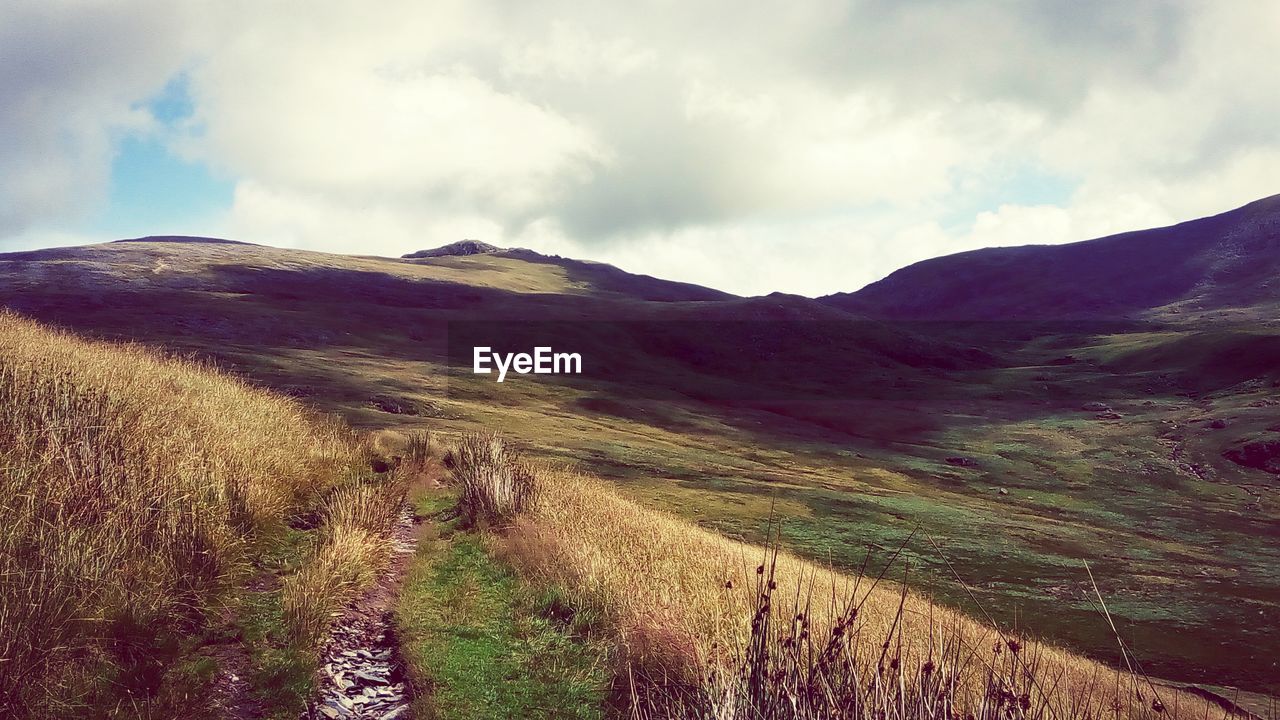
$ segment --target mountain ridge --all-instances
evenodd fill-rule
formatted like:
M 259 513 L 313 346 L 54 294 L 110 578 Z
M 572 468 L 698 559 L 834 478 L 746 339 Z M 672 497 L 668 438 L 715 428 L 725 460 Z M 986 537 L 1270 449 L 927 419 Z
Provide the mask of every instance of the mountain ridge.
M 755 297 L 814 303 L 862 318 L 881 320 L 957 321 L 1114 319 L 1173 321 L 1204 318 L 1252 320 L 1280 306 L 1280 246 L 1280 197 L 1279 193 L 1218 214 L 1157 228 L 1130 231 L 1064 244 L 1034 244 L 985 248 L 926 259 L 899 269 L 861 289 L 812 298 L 777 292 Z M 503 248 L 477 240 L 468 239 L 383 260 L 466 270 L 488 268 L 507 260 L 554 267 L 574 284 L 646 300 L 669 302 L 731 300 L 742 296 L 696 284 L 633 273 L 606 263 L 549 255 L 522 248 Z M 104 244 L 0 253 L 6 260 L 80 258 L 111 246 L 143 245 L 230 246 L 283 254 L 290 250 L 225 238 L 177 235 L 158 235 L 116 240 Z M 376 257 L 333 253 L 337 257 Z
M 900 269 L 858 291 L 822 296 L 817 301 L 845 310 L 888 320 L 1028 320 L 1102 318 L 1172 319 L 1178 315 L 1212 313 L 1280 304 L 1280 283 L 1270 281 L 1280 270 L 1280 194 L 1215 215 L 1157 228 L 1133 231 L 1061 245 L 1028 245 L 981 249 L 928 259 Z

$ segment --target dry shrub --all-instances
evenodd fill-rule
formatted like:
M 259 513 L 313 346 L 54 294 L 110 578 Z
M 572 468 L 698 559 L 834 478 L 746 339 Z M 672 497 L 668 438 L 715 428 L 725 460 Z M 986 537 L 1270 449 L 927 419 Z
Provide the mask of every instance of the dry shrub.
M 479 522 L 499 523 L 509 521 L 532 500 L 535 494 L 536 480 L 533 470 L 501 436 L 493 433 L 473 433 L 464 436 L 451 454 L 450 469 L 460 489 L 459 509 L 464 521 L 473 524 Z
M 61 716 L 92 702 L 107 682 L 142 702 L 158 690 L 179 638 L 199 628 L 241 574 L 247 549 L 259 538 L 273 533 L 293 510 L 339 483 L 355 455 L 349 433 L 333 422 L 324 421 L 295 402 L 252 387 L 198 363 L 168 357 L 140 347 L 83 341 L 8 314 L 0 314 L 0 511 L 5 519 L 0 531 L 0 706 L 22 713 Z
M 1202 699 L 1162 687 L 1158 698 L 1148 682 L 1047 644 L 1016 638 L 933 603 L 893 582 L 840 574 L 788 554 L 734 541 L 627 500 L 602 482 L 568 472 L 542 472 L 537 496 L 501 541 L 508 560 L 535 582 L 556 588 L 574 604 L 605 616 L 617 635 L 621 678 L 628 679 L 636 713 L 656 716 L 730 719 L 815 718 L 938 718 L 1021 719 L 1203 717 L 1210 707 Z

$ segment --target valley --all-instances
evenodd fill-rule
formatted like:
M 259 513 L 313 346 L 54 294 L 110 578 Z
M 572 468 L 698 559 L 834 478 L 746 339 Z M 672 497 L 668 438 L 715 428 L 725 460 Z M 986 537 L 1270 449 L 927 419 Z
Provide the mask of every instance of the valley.
M 1277 261 L 1279 210 L 1274 198 L 1176 236 L 1189 252 L 1223 238 L 1252 260 L 1224 268 L 1179 262 L 1176 282 L 1122 293 L 1122 278 L 1092 278 L 1081 288 L 1115 287 L 1115 300 L 1092 308 L 1069 296 L 1076 266 L 1056 260 L 1042 267 L 1069 273 L 1008 286 L 952 270 L 916 282 L 909 272 L 856 294 L 815 300 L 781 294 L 747 298 L 626 273 L 611 267 L 511 249 L 399 259 L 335 255 L 187 238 L 160 238 L 0 255 L 0 306 L 83 335 L 156 344 L 194 355 L 368 429 L 428 430 L 453 435 L 480 428 L 498 428 L 543 459 L 577 466 L 615 484 L 625 495 L 728 535 L 758 542 L 776 515 L 786 548 L 846 571 L 902 553 L 893 574 L 926 596 L 1117 665 L 1122 659 L 1083 563 L 1088 565 L 1124 640 L 1148 673 L 1169 680 L 1280 694 L 1280 480 L 1263 455 L 1280 433 L 1280 326 L 1273 314 L 1280 291 L 1261 268 Z M 545 346 L 582 355 L 581 375 L 485 376 L 471 373 L 475 346 L 505 353 Z M 1164 236 L 1094 240 L 1139 258 Z M 966 283 L 986 287 L 979 306 L 949 301 Z M 1002 277 L 1017 276 L 1015 257 L 995 263 Z

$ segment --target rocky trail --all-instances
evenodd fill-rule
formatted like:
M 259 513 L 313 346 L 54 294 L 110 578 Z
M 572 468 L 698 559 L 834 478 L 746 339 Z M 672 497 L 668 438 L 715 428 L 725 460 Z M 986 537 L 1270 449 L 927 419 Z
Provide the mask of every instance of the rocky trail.
M 416 549 L 422 520 L 406 507 L 390 540 L 392 557 L 381 579 L 341 613 L 336 620 L 329 640 L 323 648 L 314 695 L 301 720 L 335 720 L 351 718 L 378 720 L 411 720 L 413 689 L 405 672 L 396 635 L 392 611 L 410 559 Z

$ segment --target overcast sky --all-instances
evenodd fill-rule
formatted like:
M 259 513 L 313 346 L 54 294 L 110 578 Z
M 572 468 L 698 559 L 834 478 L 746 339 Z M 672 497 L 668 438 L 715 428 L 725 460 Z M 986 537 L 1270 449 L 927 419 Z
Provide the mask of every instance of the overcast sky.
M 1280 76 L 1276 71 L 1280 3 L 947 0 L 523 2 L 505 0 L 346 2 L 4 0 L 0 5 L 0 250 L 91 242 L 149 234 L 203 234 L 292 247 L 392 256 L 465 238 L 614 263 L 630 270 L 751 294 L 780 290 L 808 295 L 852 290 L 919 259 L 984 246 L 1071 241 L 1212 214 L 1280 191 Z

